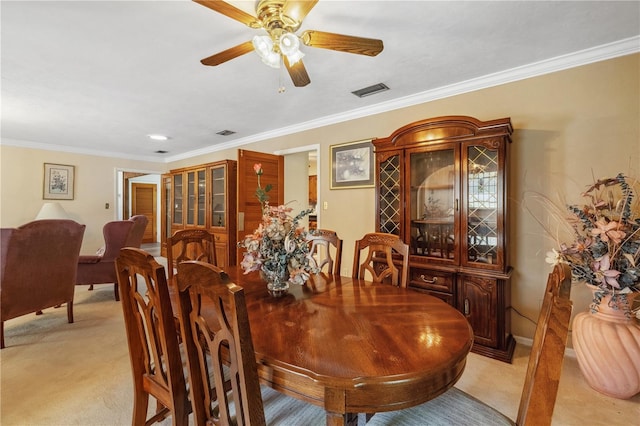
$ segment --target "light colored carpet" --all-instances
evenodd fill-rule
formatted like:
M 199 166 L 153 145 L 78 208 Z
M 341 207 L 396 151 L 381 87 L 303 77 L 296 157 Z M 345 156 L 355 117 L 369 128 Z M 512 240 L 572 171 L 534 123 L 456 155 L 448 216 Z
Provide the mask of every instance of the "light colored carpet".
M 0 423 L 4 426 L 27 425 L 130 425 L 132 408 L 132 383 L 127 347 L 120 303 L 113 300 L 113 286 L 100 284 L 90 293 L 85 286 L 77 287 L 74 308 L 75 324 L 66 323 L 66 308 L 47 309 L 41 317 L 32 314 L 8 321 L 5 325 L 6 348 L 0 351 L 1 392 L 0 397 Z M 554 425 L 638 425 L 640 417 L 640 395 L 625 401 L 606 397 L 590 389 L 580 374 L 575 359 L 566 358 L 554 418 Z M 469 355 L 467 368 L 457 387 L 498 409 L 511 418 L 515 418 L 527 363 L 528 348 L 518 344 L 513 365 L 473 354 Z

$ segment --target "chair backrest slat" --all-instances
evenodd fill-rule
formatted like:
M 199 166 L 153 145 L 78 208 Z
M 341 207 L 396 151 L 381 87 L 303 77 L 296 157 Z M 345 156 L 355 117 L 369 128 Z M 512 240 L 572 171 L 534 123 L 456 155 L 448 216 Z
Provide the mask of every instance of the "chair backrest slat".
M 368 233 L 363 236 L 363 238 L 355 242 L 354 260 L 352 278 L 365 278 L 366 271 L 370 273 L 374 282 L 383 282 L 388 278 L 393 285 L 406 288 L 408 283 L 408 269 L 409 247 L 396 235 L 384 233 Z M 393 254 L 402 255 L 402 268 L 400 269 L 394 264 Z M 369 249 L 366 259 L 361 262 L 362 251 Z
M 327 273 L 336 275 L 340 275 L 342 250 L 343 240 L 339 238 L 335 231 L 324 229 L 316 229 L 308 233 L 307 239 L 310 243 L 309 256 L 316 262 L 317 266 L 321 271 L 327 265 Z M 335 253 L 333 258 L 331 254 L 332 249 Z
M 244 293 L 244 289 L 231 282 L 226 274 L 214 265 L 197 261 L 185 261 L 177 265 L 177 283 L 180 301 L 181 330 L 187 355 L 195 421 L 196 425 L 204 425 L 210 423 L 223 425 L 234 424 L 232 420 L 232 403 L 235 410 L 235 420 L 237 425 L 265 425 L 264 410 Z M 204 318 L 200 304 L 205 298 L 211 303 L 215 312 L 215 318 Z M 210 355 L 211 365 L 206 361 Z M 209 382 L 212 375 L 215 383 Z M 228 389 L 232 390 L 230 399 Z M 225 378 L 230 377 L 230 384 Z
M 135 400 L 133 425 L 145 424 L 147 411 L 148 395 L 151 395 L 174 416 L 174 424 L 187 425 L 190 409 L 176 327 L 164 267 L 145 251 L 135 248 L 123 248 L 116 260 L 116 267 L 134 381 Z
M 571 271 L 569 266 L 565 264 L 557 264 L 549 275 L 542 306 L 539 316 L 532 347 L 516 423 L 520 425 L 550 425 L 555 404 L 567 339 L 572 307 L 572 303 L 570 299 L 571 281 Z
M 211 264 L 217 266 L 217 262 L 214 235 L 203 229 L 183 229 L 175 232 L 171 237 L 167 238 L 167 252 L 168 274 L 169 279 L 173 279 L 174 269 L 180 263 L 184 261 L 195 260 Z

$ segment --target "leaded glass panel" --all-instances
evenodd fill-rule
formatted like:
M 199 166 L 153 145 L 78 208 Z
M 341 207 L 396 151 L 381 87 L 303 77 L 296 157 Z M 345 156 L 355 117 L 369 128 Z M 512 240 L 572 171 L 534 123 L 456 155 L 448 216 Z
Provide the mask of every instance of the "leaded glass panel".
M 467 227 L 468 261 L 492 264 L 497 264 L 498 236 L 497 222 L 498 218 L 498 152 L 482 146 L 470 146 L 468 150 L 467 199 Z

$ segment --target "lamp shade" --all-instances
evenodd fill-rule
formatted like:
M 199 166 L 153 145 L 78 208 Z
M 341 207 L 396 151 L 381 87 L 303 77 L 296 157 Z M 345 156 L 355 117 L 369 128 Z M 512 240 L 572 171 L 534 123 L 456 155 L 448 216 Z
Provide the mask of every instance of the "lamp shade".
M 269 36 L 254 36 L 252 40 L 253 45 L 255 50 L 265 64 L 271 67 L 276 68 L 280 68 L 280 55 L 276 52 L 274 50 L 273 42 Z
M 299 49 L 300 44 L 298 38 L 295 34 L 291 33 L 284 33 L 281 37 L 279 43 L 280 52 L 286 56 L 290 65 L 297 63 L 305 55 Z
M 34 220 L 53 219 L 69 219 L 69 216 L 62 206 L 57 202 L 46 202 L 42 207 Z

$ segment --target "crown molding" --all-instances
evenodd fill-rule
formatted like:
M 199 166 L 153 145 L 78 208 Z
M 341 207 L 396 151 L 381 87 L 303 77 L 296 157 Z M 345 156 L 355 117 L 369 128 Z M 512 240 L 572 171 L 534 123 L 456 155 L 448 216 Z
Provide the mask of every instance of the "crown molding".
M 640 35 L 626 39 L 518 67 L 430 90 L 408 96 L 337 114 L 327 116 L 290 126 L 249 136 L 195 151 L 188 152 L 167 158 L 167 161 L 175 161 L 189 158 L 198 155 L 211 153 L 252 143 L 352 120 L 433 101 L 526 79 L 640 52 Z
M 53 151 L 57 151 L 162 163 L 172 162 L 243 146 L 252 143 L 331 125 L 433 101 L 543 75 L 628 55 L 640 52 L 640 35 L 629 38 L 518 67 L 426 91 L 342 113 L 327 116 L 270 131 L 257 134 L 208 147 L 158 159 L 157 157 L 125 155 L 121 153 L 102 151 L 58 145 L 45 144 L 9 139 L 1 139 L 0 144 Z

